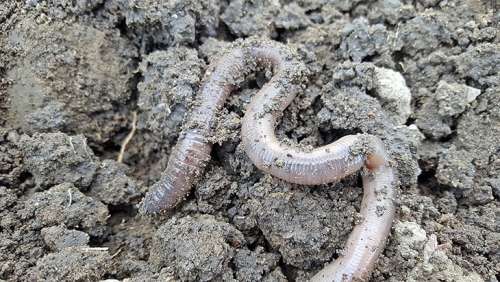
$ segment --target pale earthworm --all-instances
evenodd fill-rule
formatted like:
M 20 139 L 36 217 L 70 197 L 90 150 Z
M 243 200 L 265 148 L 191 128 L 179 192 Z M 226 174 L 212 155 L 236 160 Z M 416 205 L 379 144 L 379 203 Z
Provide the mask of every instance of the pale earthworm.
M 313 277 L 312 281 L 356 281 L 368 279 L 383 248 L 390 231 L 395 212 L 394 202 L 396 182 L 395 172 L 390 163 L 388 155 L 381 140 L 374 136 L 361 134 L 345 136 L 332 143 L 307 152 L 280 143 L 276 138 L 275 129 L 278 119 L 295 97 L 304 73 L 304 65 L 296 60 L 292 51 L 281 44 L 268 41 L 260 42 L 248 40 L 223 56 L 217 63 L 210 66 L 205 76 L 198 102 L 194 107 L 187 126 L 171 154 L 166 170 L 159 181 L 151 187 L 144 200 L 142 208 L 145 213 L 157 213 L 161 211 L 173 209 L 187 195 L 193 184 L 202 173 L 206 164 L 209 160 L 212 144 L 209 139 L 213 134 L 213 128 L 216 122 L 216 114 L 222 107 L 229 94 L 243 81 L 247 74 L 259 68 L 271 68 L 274 75 L 253 98 L 248 106 L 242 122 L 242 142 L 248 156 L 257 167 L 265 172 L 289 182 L 308 185 L 315 185 L 333 182 L 353 173 L 364 167 L 363 180 L 364 194 L 361 206 L 362 221 L 356 225 L 349 237 L 343 254 Z

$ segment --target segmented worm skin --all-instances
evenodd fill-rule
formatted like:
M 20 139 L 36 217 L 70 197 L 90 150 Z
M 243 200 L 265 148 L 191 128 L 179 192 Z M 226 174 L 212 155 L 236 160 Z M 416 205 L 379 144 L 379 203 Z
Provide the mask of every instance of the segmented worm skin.
M 246 65 L 243 50 L 237 49 L 220 59 L 218 63 L 209 67 L 205 76 L 197 103 L 192 110 L 188 123 L 189 127 L 181 135 L 178 142 L 173 149 L 168 160 L 167 167 L 160 180 L 154 184 L 144 198 L 142 208 L 143 212 L 153 214 L 172 209 L 188 194 L 193 184 L 200 176 L 210 158 L 212 144 L 208 141 L 208 137 L 213 135 L 213 130 L 216 120 L 216 115 L 235 86 L 237 81 L 242 79 L 243 71 Z
M 312 185 L 334 182 L 363 168 L 363 180 L 364 194 L 361 206 L 362 221 L 355 226 L 348 239 L 343 255 L 327 266 L 312 278 L 312 281 L 360 281 L 368 279 L 383 248 L 390 231 L 395 213 L 395 172 L 390 163 L 382 141 L 375 136 L 367 135 L 351 135 L 343 137 L 332 143 L 307 152 L 280 143 L 276 138 L 275 127 L 284 110 L 295 97 L 304 66 L 294 58 L 292 51 L 278 43 L 263 41 L 243 44 L 222 57 L 216 64 L 211 66 L 204 79 L 199 102 L 194 108 L 188 123 L 189 127 L 184 132 L 171 154 L 166 171 L 159 182 L 152 186 L 145 198 L 142 209 L 147 213 L 154 213 L 174 208 L 187 194 L 210 158 L 211 144 L 208 139 L 212 135 L 217 113 L 222 107 L 227 97 L 247 75 L 258 67 L 270 67 L 273 71 L 273 76 L 252 99 L 242 121 L 242 141 L 246 152 L 252 161 L 258 168 L 283 180 L 299 184 Z
M 361 209 L 362 221 L 356 225 L 349 236 L 342 256 L 341 256 L 324 268 L 310 280 L 316 282 L 337 281 L 368 281 L 370 275 L 376 264 L 377 259 L 384 248 L 387 237 L 389 236 L 395 214 L 395 207 L 394 200 L 396 196 L 396 181 L 395 172 L 388 162 L 388 159 L 382 143 L 379 139 L 372 136 L 370 144 L 374 150 L 365 162 L 365 167 L 363 173 L 363 197 L 361 205 Z M 375 164 L 371 165 L 370 158 L 376 158 Z

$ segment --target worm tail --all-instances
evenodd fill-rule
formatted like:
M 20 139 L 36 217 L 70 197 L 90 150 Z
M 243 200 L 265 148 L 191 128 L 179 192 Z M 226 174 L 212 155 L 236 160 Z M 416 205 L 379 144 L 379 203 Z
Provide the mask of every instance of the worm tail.
M 368 281 L 371 273 L 375 267 L 378 258 L 384 248 L 388 236 L 389 236 L 392 224 L 395 214 L 395 205 L 394 203 L 396 187 L 396 174 L 394 169 L 385 161 L 381 165 L 371 170 L 366 167 L 363 176 L 363 198 L 360 212 L 363 218 L 361 223 L 355 226 L 347 241 L 343 255 L 317 273 L 311 280 L 313 282 L 323 282 Z M 383 147 L 376 145 L 376 149 L 383 154 L 379 156 L 387 160 L 387 157 Z
M 182 139 L 176 144 L 170 156 L 167 167 L 160 180 L 151 187 L 145 197 L 141 208 L 142 212 L 149 214 L 159 213 L 160 211 L 172 209 L 186 197 L 190 190 L 192 185 L 202 174 L 205 166 L 210 158 L 211 144 L 205 140 L 203 136 L 194 130 L 185 133 Z

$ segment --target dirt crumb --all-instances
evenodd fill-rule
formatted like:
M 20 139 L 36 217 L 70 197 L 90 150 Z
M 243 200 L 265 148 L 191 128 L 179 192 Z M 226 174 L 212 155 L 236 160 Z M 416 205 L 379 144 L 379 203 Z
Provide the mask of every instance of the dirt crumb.
M 149 130 L 159 140 L 171 135 L 179 130 L 185 114 L 188 109 L 191 102 L 197 91 L 199 83 L 202 77 L 202 68 L 204 64 L 198 57 L 196 50 L 184 47 L 178 47 L 176 48 L 170 48 L 166 51 L 159 51 L 149 54 L 140 65 L 140 69 L 144 76 L 144 80 L 138 84 L 139 96 L 138 105 L 142 112 L 139 119 L 139 129 L 143 128 Z
M 64 183 L 53 187 L 45 191 L 35 193 L 26 201 L 25 208 L 19 212 L 22 217 L 26 219 L 33 218 L 32 224 L 33 228 L 39 228 L 62 224 L 70 228 L 78 228 L 83 230 L 94 236 L 101 235 L 108 216 L 108 211 L 105 205 L 98 201 L 83 194 L 70 183 Z
M 276 254 L 266 253 L 262 247 L 258 247 L 254 252 L 248 250 L 242 249 L 237 252 L 234 258 L 234 263 L 237 269 L 236 275 L 237 281 L 259 281 L 269 279 L 273 276 L 270 272 L 276 267 L 279 261 L 280 256 Z
M 125 18 L 125 23 L 132 31 L 135 36 L 142 38 L 144 43 L 153 44 L 159 44 L 169 46 L 194 44 L 196 33 L 202 33 L 213 36 L 216 32 L 219 21 L 218 15 L 220 8 L 219 1 L 212 0 L 196 1 L 192 1 L 176 0 L 163 2 L 159 4 L 155 1 L 148 0 L 138 3 L 132 0 L 119 1 L 122 12 Z
M 245 243 L 244 239 L 240 232 L 230 225 L 226 223 L 218 221 L 212 216 L 201 216 L 196 218 L 188 216 L 180 219 L 172 219 L 168 221 L 159 228 L 154 237 L 150 256 L 150 260 L 158 269 L 165 268 L 170 272 L 174 273 L 178 278 L 185 280 L 190 280 L 207 281 L 218 278 L 221 279 L 227 279 L 232 276 L 232 271 L 229 264 L 235 254 L 235 250 Z
M 96 159 L 87 143 L 87 139 L 82 135 L 71 136 L 61 133 L 41 133 L 31 136 L 22 136 L 19 143 L 24 156 L 24 160 L 27 170 L 34 176 L 35 182 L 40 188 L 46 188 L 55 185 L 67 182 L 71 183 L 80 188 L 87 188 L 91 183 L 98 167 Z
M 125 173 L 129 170 L 127 166 L 112 160 L 104 160 L 99 165 L 92 183 L 89 190 L 89 195 L 98 200 L 106 204 L 113 205 L 126 205 L 131 203 L 138 199 L 141 193 L 138 183 Z
M 281 8 L 280 2 L 276 0 L 260 0 L 256 1 L 242 0 L 237 0 L 230 3 L 221 16 L 222 21 L 227 25 L 233 34 L 240 36 L 262 35 L 267 36 L 271 35 L 275 30 L 273 23 L 273 18 L 278 16 Z
M 400 125 L 405 123 L 412 113 L 411 104 L 411 93 L 405 82 L 403 76 L 399 73 L 389 69 L 383 68 L 375 68 L 375 74 L 376 78 L 375 82 L 375 93 L 380 99 L 383 108 L 394 121 L 394 123 Z
M 110 256 L 106 251 L 89 247 L 68 247 L 56 253 L 51 253 L 39 260 L 36 266 L 31 273 L 31 278 L 43 281 L 93 281 L 101 279 L 111 269 Z
M 71 230 L 67 229 L 63 226 L 53 226 L 41 229 L 41 233 L 47 246 L 54 251 L 59 251 L 65 248 L 71 247 L 86 246 L 89 242 L 89 235 L 84 232 L 76 230 Z
M 56 21 L 37 22 L 36 18 L 28 18 L 20 23 L 8 35 L 9 43 L 8 47 L 17 50 L 19 64 L 6 74 L 13 82 L 8 90 L 10 101 L 9 114 L 12 125 L 20 126 L 27 132 L 53 132 L 60 130 L 85 134 L 91 141 L 105 142 L 114 134 L 120 126 L 126 127 L 126 120 L 120 108 L 132 97 L 129 85 L 132 81 L 134 62 L 136 51 L 133 46 L 114 32 L 106 32 L 78 23 L 66 24 Z
M 330 190 L 333 199 L 325 195 L 326 191 L 311 193 L 293 188 L 281 181 L 272 183 L 265 181 L 252 187 L 252 200 L 246 205 L 255 219 L 258 226 L 273 249 L 278 250 L 287 264 L 302 268 L 310 269 L 329 260 L 333 252 L 342 248 L 345 239 L 349 233 L 356 216 L 356 211 L 353 206 L 347 205 L 348 201 L 353 199 L 362 191 L 345 187 L 346 191 L 340 195 L 336 195 L 336 189 Z M 334 211 L 342 210 L 351 215 L 345 218 Z M 313 216 L 313 212 L 321 214 L 319 217 Z
M 464 112 L 475 99 L 481 94 L 481 90 L 463 84 L 451 83 L 444 81 L 440 81 L 437 86 L 434 95 L 427 98 L 420 111 L 417 112 L 417 117 L 416 124 L 425 134 L 437 139 L 449 136 L 452 132 L 453 118 Z

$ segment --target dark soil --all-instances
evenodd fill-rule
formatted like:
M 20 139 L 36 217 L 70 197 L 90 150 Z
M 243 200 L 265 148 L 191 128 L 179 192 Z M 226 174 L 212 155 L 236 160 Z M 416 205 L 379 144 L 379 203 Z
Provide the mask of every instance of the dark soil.
M 309 72 L 307 87 L 285 112 L 277 131 L 279 138 L 303 147 L 324 145 L 346 134 L 369 133 L 382 137 L 397 167 L 400 181 L 397 216 L 391 236 L 370 281 L 498 281 L 500 277 L 500 67 L 499 12 L 487 0 L 380 0 L 376 1 L 276 0 L 172 0 L 164 1 L 140 0 L 3 0 L 0 5 L 0 281 L 93 281 L 111 279 L 134 281 L 304 281 L 341 254 L 346 239 L 359 217 L 358 213 L 362 195 L 361 182 L 357 174 L 335 184 L 312 187 L 289 184 L 256 170 L 240 146 L 240 122 L 246 104 L 267 79 L 262 73 L 251 76 L 227 102 L 214 137 L 217 142 L 205 174 L 184 203 L 168 214 L 151 218 L 138 215 L 138 205 L 147 188 L 159 178 L 199 88 L 205 69 L 234 40 L 253 36 L 271 38 L 297 49 Z M 131 130 L 134 112 L 138 114 L 137 130 L 126 147 L 122 163 L 116 161 L 123 142 Z

